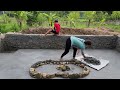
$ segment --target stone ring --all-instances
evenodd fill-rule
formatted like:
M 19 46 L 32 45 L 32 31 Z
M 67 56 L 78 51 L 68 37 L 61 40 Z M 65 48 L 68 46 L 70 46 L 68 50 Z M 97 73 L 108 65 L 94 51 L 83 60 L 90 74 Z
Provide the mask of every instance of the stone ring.
M 82 78 L 86 76 L 90 73 L 90 70 L 83 64 L 79 61 L 71 60 L 59 61 L 51 60 L 48 60 L 44 61 L 39 61 L 31 66 L 29 72 L 30 76 L 37 79 L 48 79 L 56 77 L 68 78 L 73 79 L 78 78 Z M 82 72 L 81 73 L 77 73 L 71 74 L 64 72 L 63 73 L 59 72 L 53 74 L 49 74 L 45 73 L 37 72 L 36 69 L 37 68 L 40 66 L 46 65 L 47 64 L 59 65 L 64 64 L 73 64 L 78 66 L 82 68 Z

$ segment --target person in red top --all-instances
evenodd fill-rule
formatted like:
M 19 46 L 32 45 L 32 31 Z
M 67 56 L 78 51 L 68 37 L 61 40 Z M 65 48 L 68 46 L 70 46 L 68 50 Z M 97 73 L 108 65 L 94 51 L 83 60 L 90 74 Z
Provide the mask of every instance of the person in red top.
M 60 30 L 61 28 L 60 27 L 60 23 L 59 25 L 58 20 L 55 20 L 54 23 L 54 29 L 52 29 L 48 30 L 45 34 L 45 36 L 50 32 L 54 33 L 54 35 L 59 35 Z

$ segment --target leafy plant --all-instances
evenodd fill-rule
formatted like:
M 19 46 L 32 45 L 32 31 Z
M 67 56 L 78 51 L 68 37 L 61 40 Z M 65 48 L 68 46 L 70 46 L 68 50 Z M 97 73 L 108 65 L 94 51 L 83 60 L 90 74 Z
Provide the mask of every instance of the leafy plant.
M 70 27 L 71 26 L 73 25 L 75 28 L 75 22 L 74 21 L 80 18 L 80 12 L 76 11 L 72 11 L 74 12 L 70 12 L 67 17 L 67 19 L 70 23 Z
M 27 18 L 28 20 L 27 13 L 26 11 L 13 11 L 12 13 L 16 19 L 18 23 L 18 24 L 20 27 L 20 29 L 22 29 L 22 25 L 25 21 L 26 23 Z
M 85 11 L 84 16 L 86 20 L 88 20 L 87 28 L 88 27 L 89 27 L 91 22 L 94 20 L 94 17 L 96 13 L 96 11 Z
M 60 18 L 54 13 L 48 13 L 50 14 L 43 13 L 43 15 L 45 15 L 49 23 L 49 27 L 50 26 L 54 25 L 52 23 L 56 18 Z
M 37 17 L 37 21 L 39 22 L 39 25 L 43 25 L 41 24 L 47 20 L 47 19 L 43 13 L 39 13 Z

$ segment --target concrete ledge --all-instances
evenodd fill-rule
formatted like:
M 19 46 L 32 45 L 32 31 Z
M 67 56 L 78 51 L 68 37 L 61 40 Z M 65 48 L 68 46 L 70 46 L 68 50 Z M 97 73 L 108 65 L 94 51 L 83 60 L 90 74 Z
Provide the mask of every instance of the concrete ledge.
M 2 51 L 2 47 L 1 38 L 0 39 L 0 53 Z
M 120 36 L 119 34 L 118 38 L 116 47 L 117 51 L 119 51 L 120 53 Z
M 6 50 L 10 50 L 25 49 L 61 49 L 65 48 L 65 43 L 67 38 L 71 36 L 72 35 L 57 36 L 50 35 L 46 36 L 45 36 L 41 34 L 21 34 L 17 33 L 19 34 L 6 34 L 4 40 L 4 49 Z M 74 36 L 78 36 L 76 37 L 82 38 L 86 40 L 91 40 L 93 44 L 92 48 L 97 49 L 103 49 L 105 48 L 112 49 L 116 47 L 117 37 L 118 36 L 108 35 L 73 35 Z
M 0 35 L 0 52 L 3 52 L 4 50 L 4 44 L 3 46 L 4 39 L 4 35 Z

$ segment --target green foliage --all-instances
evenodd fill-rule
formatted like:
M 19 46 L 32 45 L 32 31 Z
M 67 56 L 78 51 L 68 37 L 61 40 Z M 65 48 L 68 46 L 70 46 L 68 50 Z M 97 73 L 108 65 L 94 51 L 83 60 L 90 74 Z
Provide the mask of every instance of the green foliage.
M 93 20 L 96 13 L 96 11 L 85 11 L 84 14 L 84 18 L 89 20 Z
M 114 20 L 118 22 L 115 23 L 120 23 L 116 20 L 120 20 L 120 11 L 88 11 L 3 11 L 6 12 L 1 15 L 0 16 L 0 32 L 4 33 L 9 32 L 17 32 L 23 29 L 25 29 L 29 27 L 35 27 L 39 26 L 48 27 L 48 23 L 51 26 L 53 26 L 53 23 L 55 19 L 59 19 L 58 20 L 62 27 L 73 27 L 78 28 L 95 27 L 100 27 L 102 26 L 107 27 L 120 31 L 120 26 L 118 25 L 108 24 L 109 23 L 108 21 L 111 20 L 112 20 L 112 24 Z M 86 23 L 87 21 L 87 25 L 86 27 Z M 107 22 L 107 24 L 106 25 L 106 20 Z
M 24 21 L 28 19 L 27 16 L 27 12 L 25 11 L 14 11 L 13 13 L 16 19 L 23 20 L 24 20 Z
M 102 22 L 104 18 L 105 21 L 108 16 L 108 13 L 105 13 L 101 11 L 100 11 L 94 15 L 94 21 L 100 22 L 101 20 Z
M 80 12 L 78 11 L 73 11 L 69 13 L 67 17 L 70 19 L 70 18 L 74 20 L 76 20 L 80 18 Z
M 11 32 L 15 32 L 20 30 L 17 24 L 15 23 L 9 23 L 7 24 L 0 24 L 0 32 L 3 33 Z
M 88 23 L 87 26 L 89 27 L 91 22 L 93 22 L 95 14 L 96 14 L 96 11 L 85 11 L 85 12 L 84 16 L 87 21 L 88 19 Z
M 101 27 L 104 23 L 105 25 L 105 21 L 106 21 L 108 17 L 108 13 L 107 12 L 97 11 L 95 15 L 94 16 L 94 22 L 99 22 L 99 27 Z
M 47 14 L 48 13 L 43 13 L 43 15 L 45 15 L 49 23 L 49 26 L 52 26 L 55 19 L 58 18 L 59 18 L 55 13 L 51 13 Z
M 74 21 L 79 19 L 80 17 L 80 12 L 76 11 L 72 11 L 74 12 L 70 12 L 67 17 L 67 19 L 70 23 L 70 26 L 74 26 L 75 28 L 75 22 Z
M 28 17 L 27 22 L 28 25 L 31 26 L 36 22 L 36 18 L 32 12 L 28 12 L 27 17 Z
M 23 27 L 23 23 L 27 21 L 26 20 L 29 18 L 27 16 L 28 12 L 24 11 L 15 11 L 11 12 L 14 16 L 15 17 L 20 28 L 21 30 Z
M 0 21 L 2 21 L 4 23 L 10 23 L 10 17 L 7 16 L 7 14 L 2 14 L 4 15 L 0 15 Z
M 111 17 L 111 19 L 115 19 L 116 20 L 120 19 L 120 11 L 113 11 Z
M 37 21 L 39 22 L 39 25 L 43 25 L 41 24 L 47 20 L 47 19 L 43 13 L 39 13 L 37 17 Z

